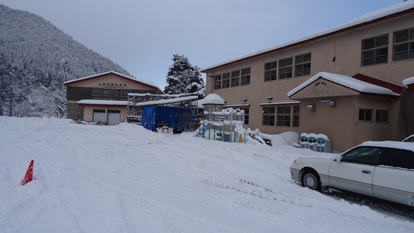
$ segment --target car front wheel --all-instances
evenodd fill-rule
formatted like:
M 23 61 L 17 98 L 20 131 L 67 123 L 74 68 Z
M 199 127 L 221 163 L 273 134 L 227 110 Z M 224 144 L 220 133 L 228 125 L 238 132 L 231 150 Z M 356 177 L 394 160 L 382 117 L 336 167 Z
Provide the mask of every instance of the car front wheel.
M 321 189 L 321 183 L 319 177 L 316 172 L 312 171 L 304 171 L 302 176 L 301 181 L 303 187 L 306 187 L 312 190 L 315 190 L 320 191 Z

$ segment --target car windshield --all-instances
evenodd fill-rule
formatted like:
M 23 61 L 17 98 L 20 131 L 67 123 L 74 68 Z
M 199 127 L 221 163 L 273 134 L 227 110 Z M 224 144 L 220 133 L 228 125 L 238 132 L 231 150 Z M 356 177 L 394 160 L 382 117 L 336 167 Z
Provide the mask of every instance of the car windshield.
M 382 151 L 382 149 L 381 148 L 371 147 L 358 147 L 348 152 L 342 156 L 341 161 L 344 162 L 358 163 L 363 164 L 376 165 L 378 162 L 379 157 Z

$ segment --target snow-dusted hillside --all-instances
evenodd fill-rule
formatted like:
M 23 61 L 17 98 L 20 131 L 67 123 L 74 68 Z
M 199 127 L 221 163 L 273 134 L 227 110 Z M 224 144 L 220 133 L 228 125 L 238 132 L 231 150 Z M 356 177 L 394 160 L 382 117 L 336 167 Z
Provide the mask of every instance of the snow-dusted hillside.
M 235 144 L 203 140 L 188 133 L 179 135 L 156 134 L 135 125 L 125 123 L 115 126 L 97 126 L 73 124 L 68 120 L 49 118 L 18 118 L 0 117 L 0 185 L 0 228 L 2 233 L 21 232 L 98 232 L 102 233 L 131 232 L 199 232 L 213 233 L 226 232 L 317 232 L 321 233 L 360 232 L 414 232 L 414 223 L 411 219 L 341 200 L 300 187 L 290 179 L 289 168 L 295 158 L 302 156 L 333 156 L 295 148 L 287 145 L 271 147 L 261 145 Z M 34 171 L 35 180 L 24 186 L 19 185 L 32 158 L 35 160 Z
M 42 18 L 29 12 L 14 10 L 0 4 L 0 115 L 25 116 L 50 116 L 61 117 L 65 115 L 66 103 L 66 91 L 63 85 L 64 81 L 70 80 L 108 71 L 114 71 L 131 76 L 128 72 L 108 59 L 87 48 Z

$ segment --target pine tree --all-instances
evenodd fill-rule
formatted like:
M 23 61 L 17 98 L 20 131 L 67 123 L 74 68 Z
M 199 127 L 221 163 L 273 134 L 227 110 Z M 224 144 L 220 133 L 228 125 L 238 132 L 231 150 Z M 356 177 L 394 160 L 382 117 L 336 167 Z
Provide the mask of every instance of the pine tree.
M 198 94 L 199 98 L 203 98 L 205 96 L 204 92 L 205 88 L 204 82 L 200 74 L 200 68 L 196 66 L 193 67 L 190 63 L 188 58 L 182 55 L 174 54 L 172 59 L 173 61 L 173 65 L 169 67 L 169 70 L 167 74 L 167 85 L 163 91 L 167 94 L 173 94 L 194 93 Z

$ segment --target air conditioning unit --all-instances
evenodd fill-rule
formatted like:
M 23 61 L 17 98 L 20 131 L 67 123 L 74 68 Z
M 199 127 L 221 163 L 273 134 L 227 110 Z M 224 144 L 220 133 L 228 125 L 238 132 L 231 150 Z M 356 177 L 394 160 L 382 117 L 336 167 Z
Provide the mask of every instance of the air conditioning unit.
M 308 106 L 307 104 L 307 109 L 310 111 L 315 111 L 316 109 L 316 105 L 314 104 L 309 104 Z

